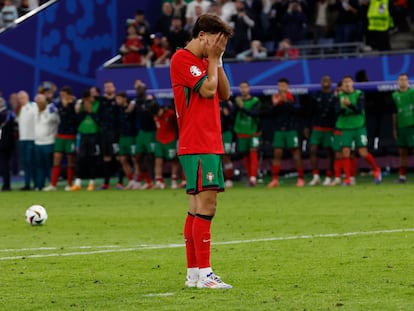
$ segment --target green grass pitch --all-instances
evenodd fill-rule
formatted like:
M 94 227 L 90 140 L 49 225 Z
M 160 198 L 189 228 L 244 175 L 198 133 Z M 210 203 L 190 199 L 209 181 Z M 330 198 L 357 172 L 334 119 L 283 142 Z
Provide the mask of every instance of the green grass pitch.
M 390 177 L 377 187 L 366 176 L 354 187 L 315 187 L 295 188 L 293 180 L 287 180 L 278 189 L 266 189 L 264 185 L 249 189 L 240 183 L 219 196 L 217 215 L 213 222 L 212 264 L 215 272 L 235 287 L 230 290 L 210 290 L 188 289 L 184 287 L 185 269 L 185 250 L 183 246 L 182 229 L 187 207 L 187 198 L 183 190 L 110 191 L 80 192 L 20 192 L 0 193 L 0 310 L 292 310 L 414 310 L 414 185 L 393 185 Z M 46 207 L 50 218 L 44 226 L 32 227 L 24 222 L 25 209 L 32 204 L 40 204 Z

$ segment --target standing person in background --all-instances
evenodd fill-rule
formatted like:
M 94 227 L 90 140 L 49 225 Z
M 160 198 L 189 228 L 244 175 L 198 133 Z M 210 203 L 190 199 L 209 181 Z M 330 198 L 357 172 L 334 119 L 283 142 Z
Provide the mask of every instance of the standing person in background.
M 11 158 L 14 150 L 15 144 L 14 130 L 15 120 L 15 116 L 14 112 L 6 107 L 6 103 L 4 99 L 0 97 L 0 175 L 3 179 L 3 183 L 1 191 L 11 191 L 10 179 L 11 163 Z
M 136 144 L 137 172 L 138 186 L 141 189 L 151 189 L 153 185 L 151 175 L 152 171 L 150 171 L 154 166 L 154 159 L 156 127 L 153 117 L 149 109 L 155 100 L 153 96 L 147 93 L 147 86 L 140 80 L 136 80 L 134 85 L 136 92 L 136 96 L 133 104 L 135 108 L 138 133 Z M 144 184 L 140 183 L 144 180 Z
M 401 184 L 406 183 L 406 176 L 408 164 L 408 155 L 410 150 L 414 151 L 414 106 L 413 108 L 414 100 L 414 89 L 410 88 L 407 74 L 404 73 L 399 75 L 397 83 L 398 82 L 399 89 L 392 94 L 393 104 L 394 102 L 393 123 L 393 134 L 399 148 L 399 176 L 396 182 Z
M 110 179 L 112 171 L 112 161 L 115 154 L 117 153 L 116 146 L 118 140 L 116 131 L 117 129 L 116 120 L 117 122 L 118 107 L 115 100 L 116 90 L 114 83 L 111 81 L 106 81 L 104 84 L 104 96 L 100 100 L 99 115 L 100 124 L 99 122 L 100 130 L 101 152 L 103 156 L 103 163 L 104 183 L 98 188 L 101 190 L 106 190 L 110 188 Z
M 122 167 L 123 172 L 128 180 L 128 184 L 124 189 L 136 189 L 136 183 L 134 180 L 134 169 L 137 165 L 135 156 L 135 142 L 136 136 L 135 117 L 136 117 L 133 105 L 128 101 L 127 94 L 123 91 L 117 93 L 115 98 L 119 111 L 118 116 L 118 120 L 116 123 L 118 127 L 118 131 L 120 135 L 119 140 L 119 146 L 118 159 Z M 122 190 L 123 186 L 120 182 L 117 187 L 117 188 Z M 132 167 L 130 162 L 134 163 Z
M 240 95 L 235 98 L 235 104 L 236 113 L 234 131 L 237 137 L 237 149 L 243 156 L 244 165 L 249 182 L 249 186 L 256 187 L 258 164 L 258 149 L 260 142 L 259 117 L 259 110 L 260 102 L 259 98 L 251 95 L 248 81 L 244 81 L 239 84 Z
M 328 162 L 327 167 L 325 180 L 323 181 L 323 185 L 326 186 L 330 185 L 332 181 L 333 157 L 332 147 L 333 133 L 335 129 L 337 98 L 332 89 L 332 82 L 330 76 L 324 76 L 321 80 L 321 90 L 316 93 L 312 98 L 310 110 L 309 127 L 305 131 L 305 137 L 310 139 L 310 158 L 313 178 L 309 183 L 310 186 L 314 186 L 321 183 L 318 161 L 318 155 L 319 147 L 322 147 L 326 153 Z M 309 136 L 309 129 L 312 129 L 312 131 Z
M 82 95 L 82 98 L 76 103 L 75 110 L 78 115 L 78 120 L 79 124 L 78 128 L 78 132 L 80 136 L 79 150 L 76 161 L 76 177 L 74 185 L 71 187 L 71 191 L 78 191 L 82 189 L 82 178 L 86 178 L 90 180 L 87 189 L 89 191 L 93 191 L 95 187 L 96 170 L 97 160 L 100 155 L 99 134 L 99 111 L 100 101 L 92 96 L 89 90 L 85 90 Z
M 30 101 L 27 92 L 23 91 L 19 91 L 17 95 L 20 108 L 18 117 L 19 137 L 19 152 L 20 158 L 23 164 L 24 176 L 24 187 L 20 190 L 31 190 L 31 182 L 35 180 L 35 175 L 34 150 L 35 128 L 35 120 L 38 109 L 36 103 Z
M 190 196 L 188 213 L 184 227 L 184 236 L 186 244 L 187 266 L 187 277 L 185 283 L 187 287 L 228 289 L 233 287 L 223 282 L 211 269 L 210 259 L 211 223 L 216 211 L 217 201 L 217 192 L 224 190 L 224 183 L 221 156 L 224 152 L 221 136 L 220 111 L 219 100 L 227 100 L 230 95 L 230 86 L 223 68 L 222 59 L 228 39 L 232 34 L 232 29 L 217 16 L 203 13 L 197 20 L 192 31 L 192 39 L 185 48 L 176 52 L 172 58 L 170 72 L 175 101 L 177 119 L 179 131 L 178 155 L 187 179 L 187 192 Z
M 67 185 L 65 187 L 65 191 L 70 191 L 73 181 L 75 168 L 76 138 L 78 123 L 78 117 L 75 111 L 76 99 L 73 95 L 71 88 L 67 86 L 60 88 L 59 99 L 55 102 L 60 119 L 54 147 L 53 164 L 51 178 L 51 182 L 49 186 L 43 189 L 45 191 L 52 191 L 57 190 L 57 185 L 61 170 L 61 165 L 64 154 L 67 157 L 66 170 Z
M 365 118 L 365 110 L 364 106 L 365 102 L 363 92 L 359 90 L 355 90 L 353 86 L 353 80 L 351 76 L 345 76 L 342 81 L 342 90 L 339 94 L 338 116 L 336 124 L 336 128 L 341 131 L 340 141 L 342 149 L 343 165 L 345 176 L 344 185 L 351 185 L 351 173 L 352 169 L 351 158 L 351 149 L 354 145 L 360 156 L 366 160 L 372 168 L 375 182 L 377 184 L 381 183 L 381 170 L 377 165 L 374 158 L 367 148 L 368 142 L 366 131 Z
M 223 167 L 225 180 L 225 187 L 229 188 L 233 187 L 233 175 L 234 169 L 231 157 L 235 151 L 235 144 L 233 138 L 234 116 L 234 110 L 233 103 L 229 100 L 225 101 L 221 101 L 220 104 L 221 119 L 222 137 L 224 149 L 224 154 L 222 159 L 223 163 Z
M 282 77 L 278 82 L 278 93 L 272 96 L 272 107 L 266 114 L 273 118 L 274 129 L 273 144 L 272 142 L 274 156 L 272 164 L 272 171 L 273 177 L 272 181 L 268 184 L 268 188 L 279 187 L 279 176 L 282 157 L 284 149 L 289 149 L 295 162 L 298 175 L 296 186 L 303 187 L 305 183 L 304 180 L 304 173 L 297 129 L 297 108 L 295 104 L 295 100 L 292 94 L 289 90 L 289 81 Z
M 171 189 L 178 189 L 177 179 L 178 181 L 178 173 L 177 144 L 177 130 L 175 114 L 174 110 L 166 106 L 161 107 L 158 103 L 155 102 L 151 105 L 150 110 L 154 117 L 154 119 L 157 129 L 156 133 L 155 154 L 155 178 L 156 182 L 153 188 L 160 189 L 165 189 L 166 185 L 163 175 L 163 166 L 164 160 L 171 161 Z
M 46 96 L 42 94 L 38 94 L 35 98 L 35 101 L 38 107 L 38 111 L 35 120 L 35 143 L 34 148 L 36 168 L 36 177 L 35 188 L 38 190 L 46 190 L 45 187 L 46 178 L 50 179 L 53 160 L 53 149 L 59 123 L 60 119 L 56 107 L 53 103 L 48 104 Z

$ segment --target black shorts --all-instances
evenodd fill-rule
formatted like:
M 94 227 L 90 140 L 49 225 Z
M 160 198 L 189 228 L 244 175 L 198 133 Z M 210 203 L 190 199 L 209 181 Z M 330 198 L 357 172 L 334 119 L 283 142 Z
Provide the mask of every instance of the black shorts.
M 117 152 L 117 144 L 114 132 L 112 131 L 106 131 L 101 133 L 101 152 L 103 156 L 112 156 L 116 154 Z
M 80 140 L 79 151 L 78 155 L 80 156 L 78 157 L 84 157 L 99 156 L 101 153 L 101 147 L 100 149 L 98 134 L 82 134 Z

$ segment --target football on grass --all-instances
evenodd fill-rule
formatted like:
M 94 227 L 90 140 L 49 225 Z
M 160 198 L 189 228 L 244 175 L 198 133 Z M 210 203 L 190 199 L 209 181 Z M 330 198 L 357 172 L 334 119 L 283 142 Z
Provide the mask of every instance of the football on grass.
M 27 209 L 25 214 L 26 222 L 33 226 L 42 225 L 45 223 L 48 217 L 46 210 L 43 206 L 39 205 L 32 205 Z

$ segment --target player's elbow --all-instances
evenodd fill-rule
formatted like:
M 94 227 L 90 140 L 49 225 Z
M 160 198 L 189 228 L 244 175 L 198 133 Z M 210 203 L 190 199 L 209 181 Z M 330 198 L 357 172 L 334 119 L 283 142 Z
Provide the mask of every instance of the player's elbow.
M 215 90 L 217 89 L 213 89 L 203 88 L 201 89 L 200 90 L 200 95 L 205 98 L 214 98 L 214 95 L 215 97 L 217 91 Z

